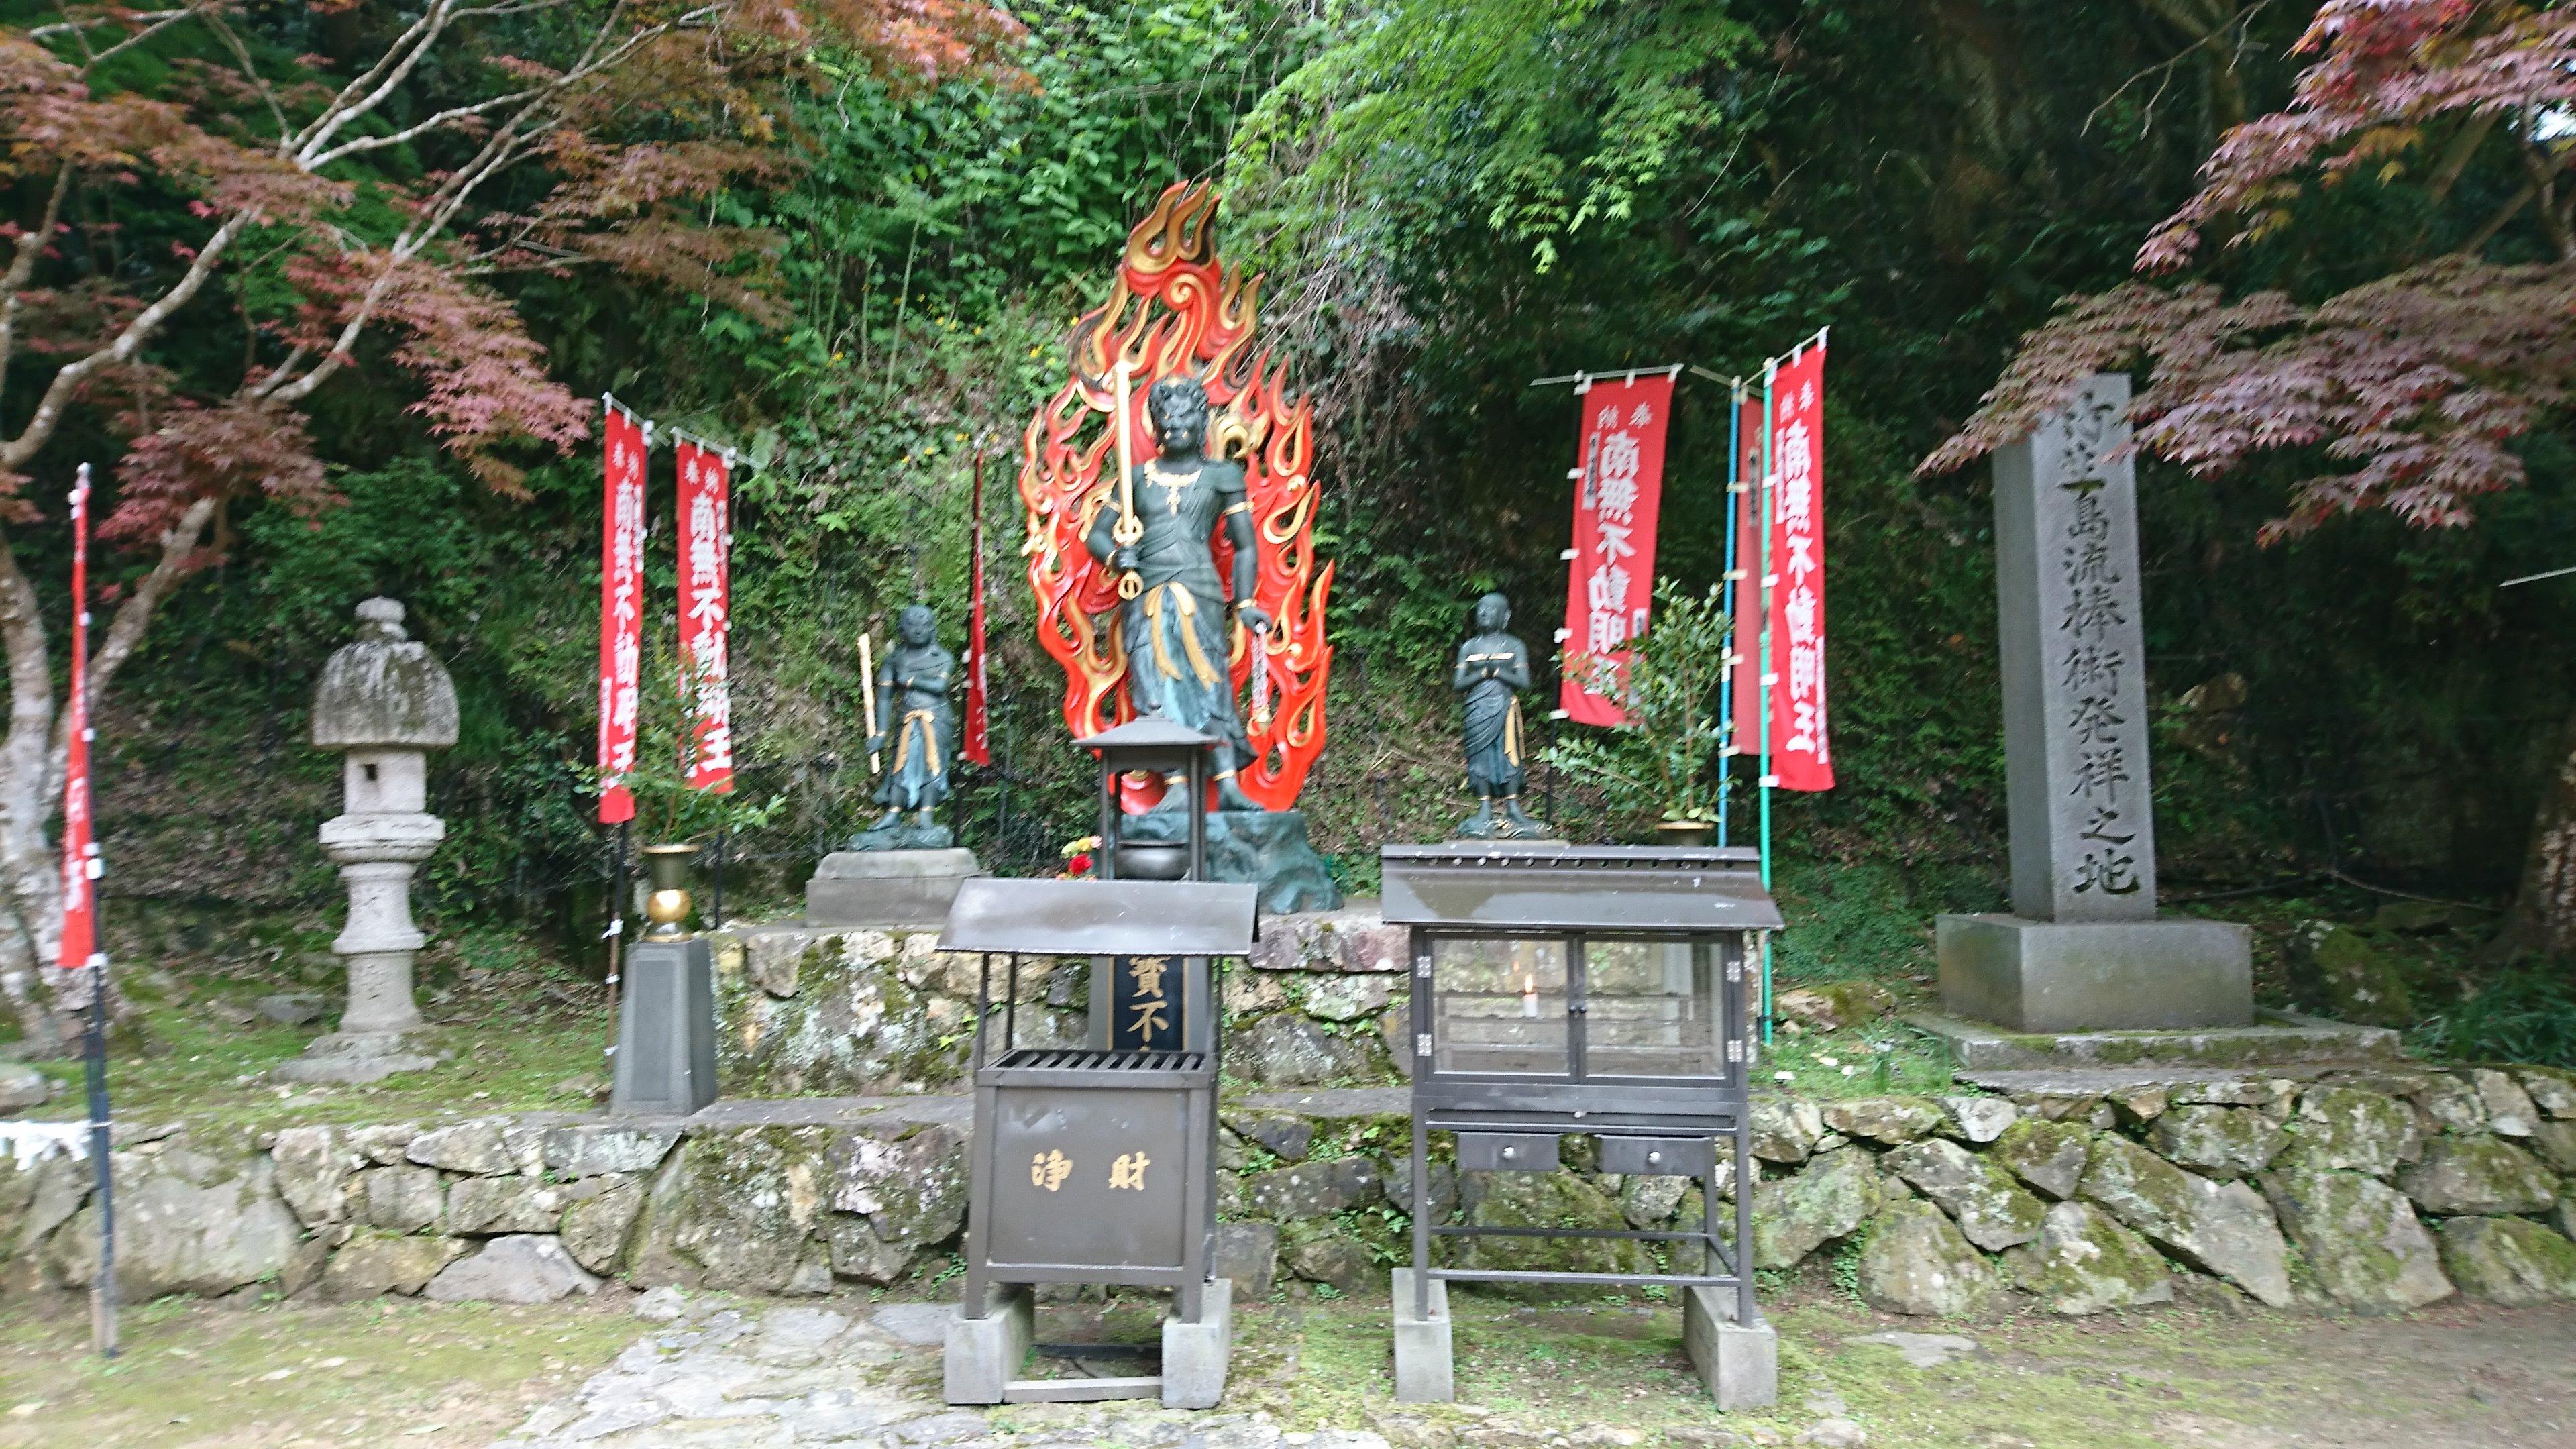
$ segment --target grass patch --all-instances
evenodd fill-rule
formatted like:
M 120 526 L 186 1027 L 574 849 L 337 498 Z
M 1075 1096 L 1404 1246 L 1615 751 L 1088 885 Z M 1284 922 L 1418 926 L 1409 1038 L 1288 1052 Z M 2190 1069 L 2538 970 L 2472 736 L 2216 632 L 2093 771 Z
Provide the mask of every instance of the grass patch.
M 39 1302 L 17 1298 L 0 1322 L 0 1445 L 280 1445 L 298 1441 L 395 1442 L 424 1449 L 487 1444 L 513 1427 L 538 1401 L 576 1385 L 639 1335 L 620 1293 L 607 1302 L 533 1308 L 391 1299 L 339 1306 L 254 1307 L 175 1298 L 129 1308 L 121 1317 L 123 1355 L 109 1362 L 88 1354 L 86 1312 L 67 1294 Z

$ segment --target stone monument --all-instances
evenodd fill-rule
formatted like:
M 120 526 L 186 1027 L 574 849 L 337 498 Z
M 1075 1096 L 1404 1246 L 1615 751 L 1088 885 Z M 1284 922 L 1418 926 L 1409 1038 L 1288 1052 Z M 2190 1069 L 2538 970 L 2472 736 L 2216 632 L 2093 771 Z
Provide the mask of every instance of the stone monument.
M 426 1026 L 412 997 L 415 955 L 426 939 L 413 922 L 408 892 L 413 873 L 444 837 L 444 821 L 426 812 L 426 751 L 455 744 L 459 714 L 452 680 L 423 644 L 406 637 L 401 603 L 381 596 L 358 604 L 358 639 L 335 652 L 324 668 L 313 711 L 313 743 L 343 754 L 344 812 L 319 827 L 324 852 L 339 868 L 350 898 L 346 928 L 332 945 L 346 967 L 348 1002 L 336 1031 L 316 1039 L 303 1055 L 272 1068 L 273 1078 L 287 1082 L 364 1083 L 437 1065 L 416 1035 Z
M 1477 601 L 1474 617 L 1478 632 L 1459 646 L 1451 687 L 1463 696 L 1463 741 L 1468 783 L 1479 802 L 1477 811 L 1456 829 L 1463 838 L 1541 838 L 1550 832 L 1524 812 L 1520 802 L 1526 783 L 1526 746 L 1519 692 L 1531 686 L 1532 676 L 1526 644 L 1508 631 L 1511 611 L 1505 597 L 1490 592 Z M 1497 800 L 1502 805 L 1502 818 L 1495 817 Z
M 2010 830 L 2012 913 L 1940 916 L 1935 934 L 1944 1007 L 1951 1013 L 2027 1032 L 2243 1027 L 2253 1023 L 2249 930 L 2235 923 L 2158 918 L 2135 500 L 2126 375 L 2097 374 L 2027 439 L 1996 452 L 1994 464 L 1997 566 Z
M 937 643 L 935 615 L 918 603 L 901 611 L 896 644 L 877 665 L 874 684 L 889 710 L 888 727 L 874 731 L 866 744 L 872 758 L 885 760 L 885 777 L 873 797 L 887 811 L 875 824 L 823 859 L 806 889 L 806 921 L 823 925 L 886 927 L 935 924 L 944 919 L 961 882 L 984 872 L 972 851 L 954 847 L 951 829 L 934 821 L 934 810 L 949 797 L 958 735 L 949 698 L 956 676 L 956 658 Z

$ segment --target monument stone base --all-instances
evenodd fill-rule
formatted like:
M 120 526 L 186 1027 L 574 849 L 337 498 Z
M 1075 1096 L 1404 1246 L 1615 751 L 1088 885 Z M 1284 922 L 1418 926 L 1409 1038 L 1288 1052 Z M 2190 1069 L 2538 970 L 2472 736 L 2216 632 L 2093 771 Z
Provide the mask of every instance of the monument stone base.
M 2005 914 L 1944 914 L 1937 918 L 1936 947 L 1943 1007 L 1949 1014 L 2025 1032 L 2136 1031 L 2244 1027 L 2253 1024 L 2250 929 L 2242 924 L 2189 919 L 2085 923 L 2041 921 Z
M 971 849 L 952 848 L 934 850 L 840 851 L 826 855 L 806 887 L 805 921 L 810 925 L 874 927 L 927 926 L 943 922 L 962 881 L 985 873 Z
M 646 939 L 629 946 L 623 962 L 610 1112 L 615 1115 L 690 1116 L 717 1096 L 713 960 L 710 944 L 703 938 Z
M 1310 845 L 1302 812 L 1293 809 L 1282 811 L 1215 811 L 1207 819 L 1208 876 L 1215 882 L 1259 885 L 1264 915 L 1339 909 L 1341 896 L 1321 856 Z M 1133 841 L 1181 841 L 1187 838 L 1187 818 L 1179 810 L 1128 816 L 1122 824 L 1122 838 Z
M 426 1050 L 423 1031 L 375 1031 L 371 1032 L 334 1032 L 315 1038 L 301 1055 L 278 1064 L 270 1070 L 270 1078 L 279 1083 L 360 1085 L 377 1083 L 396 1073 L 424 1071 L 436 1067 L 441 1059 Z

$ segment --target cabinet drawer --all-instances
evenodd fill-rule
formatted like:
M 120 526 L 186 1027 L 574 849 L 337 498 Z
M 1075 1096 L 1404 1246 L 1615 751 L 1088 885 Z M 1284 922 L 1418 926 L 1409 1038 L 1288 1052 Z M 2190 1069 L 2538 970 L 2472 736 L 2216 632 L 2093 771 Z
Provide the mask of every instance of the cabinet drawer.
M 1710 1172 L 1715 1158 L 1711 1139 L 1680 1139 L 1604 1136 L 1599 1138 L 1599 1170 L 1606 1173 L 1700 1177 Z
M 1458 1168 L 1468 1171 L 1523 1170 L 1532 1171 L 1552 1171 L 1559 1166 L 1559 1137 L 1553 1134 L 1512 1134 L 1481 1132 L 1460 1132 L 1456 1138 Z

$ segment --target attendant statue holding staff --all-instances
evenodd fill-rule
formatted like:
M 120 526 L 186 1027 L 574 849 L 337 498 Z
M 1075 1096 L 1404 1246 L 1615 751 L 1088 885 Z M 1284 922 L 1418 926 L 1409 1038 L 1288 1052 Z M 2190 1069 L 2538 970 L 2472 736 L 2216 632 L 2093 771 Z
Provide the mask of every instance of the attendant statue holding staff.
M 888 707 L 888 727 L 871 735 L 866 746 L 871 755 L 891 751 L 885 776 L 874 797 L 887 814 L 850 843 L 853 850 L 942 849 L 951 843 L 951 831 L 933 823 L 933 811 L 952 791 L 951 763 L 957 735 L 948 695 L 956 674 L 956 658 L 935 641 L 935 618 L 928 607 L 916 604 L 903 610 L 898 621 L 898 641 L 876 666 L 874 685 Z M 917 812 L 912 827 L 903 826 L 905 811 Z

